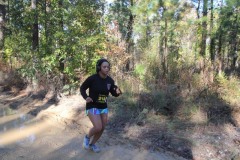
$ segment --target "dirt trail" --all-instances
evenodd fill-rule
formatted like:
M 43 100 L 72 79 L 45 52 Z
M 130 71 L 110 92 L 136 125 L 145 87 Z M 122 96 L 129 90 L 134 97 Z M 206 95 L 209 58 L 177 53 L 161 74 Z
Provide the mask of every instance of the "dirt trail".
M 94 153 L 81 148 L 83 137 L 84 135 L 91 125 L 88 119 L 84 114 L 84 102 L 79 95 L 64 98 L 57 105 L 45 103 L 48 102 L 44 100 L 40 101 L 24 96 L 13 97 L 2 93 L 0 95 L 0 160 L 22 160 L 20 159 L 29 160 L 65 160 L 69 159 L 74 160 L 91 160 L 95 159 L 102 160 L 112 160 L 110 159 L 119 160 L 180 160 L 184 159 L 168 153 L 152 152 L 147 150 L 134 147 L 133 145 L 117 139 L 112 135 L 105 132 L 101 138 L 99 144 L 102 150 L 100 153 Z M 26 114 L 36 112 L 36 109 L 42 109 L 36 117 Z M 10 109 L 9 106 L 16 109 Z

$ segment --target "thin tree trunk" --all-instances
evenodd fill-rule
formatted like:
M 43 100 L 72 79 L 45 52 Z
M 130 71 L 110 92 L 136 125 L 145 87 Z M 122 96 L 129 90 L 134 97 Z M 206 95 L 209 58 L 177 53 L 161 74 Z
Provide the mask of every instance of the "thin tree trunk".
M 218 61 L 218 63 L 217 70 L 218 74 L 222 73 L 223 65 L 224 56 L 222 54 L 222 28 L 220 23 L 219 31 L 218 34 L 219 32 L 218 41 L 218 48 L 216 57 Z M 221 2 L 220 8 L 222 8 L 223 4 L 223 0 Z
M 203 15 L 202 30 L 202 36 L 200 55 L 202 55 L 204 57 L 206 53 L 206 47 L 207 31 L 207 20 L 206 22 L 207 16 L 207 4 L 208 0 L 204 0 L 203 7 Z
M 33 22 L 32 27 L 32 62 L 33 60 L 32 68 L 35 68 L 36 63 L 40 63 L 38 62 L 38 58 L 37 56 L 39 43 L 38 30 L 38 19 L 37 4 L 37 0 L 31 0 L 31 8 L 33 16 L 32 19 Z M 33 81 L 33 77 L 30 78 L 33 89 L 36 89 L 37 85 L 36 82 Z
M 62 58 L 60 58 L 59 61 L 59 69 L 62 74 L 64 71 L 64 61 L 63 63 L 64 59 Z M 60 31 L 63 31 L 64 24 L 63 19 L 63 15 L 62 13 L 60 19 L 59 23 L 60 27 Z M 63 40 L 62 37 L 60 37 L 59 42 L 59 47 L 61 48 L 63 44 Z M 63 0 L 60 0 L 59 3 L 59 8 L 62 9 L 63 7 Z
M 50 55 L 52 52 L 51 48 L 53 44 L 52 41 L 52 37 L 51 32 L 52 22 L 50 21 L 51 11 L 51 1 L 49 0 L 45 0 L 45 32 L 46 46 L 45 50 L 46 54 Z
M 161 55 L 162 51 L 162 38 L 161 34 L 162 36 L 161 31 L 160 20 L 158 20 L 158 24 L 159 28 L 158 31 L 159 29 L 159 35 L 158 48 L 159 56 L 162 60 L 162 53 Z
M 220 30 L 218 38 L 218 47 L 217 54 L 218 64 L 217 71 L 219 75 L 222 71 L 222 65 L 223 61 L 222 54 L 222 36 L 221 27 L 220 25 Z
M 214 45 L 215 38 L 213 36 L 213 32 L 212 34 L 213 30 L 213 0 L 211 0 L 211 10 L 210 25 L 210 57 L 212 62 L 214 63 L 215 59 L 215 43 Z
M 198 0 L 197 15 L 198 19 L 200 18 L 199 12 L 200 6 L 200 4 L 201 0 Z
M 134 60 L 133 53 L 133 46 L 134 48 L 132 38 L 133 28 L 133 24 L 134 18 L 131 12 L 130 13 L 128 23 L 128 27 L 126 28 L 128 28 L 126 41 L 127 45 L 127 52 L 130 56 L 131 54 L 130 58 L 128 58 L 126 66 L 126 71 L 128 71 L 132 69 L 134 65 L 133 58 Z M 131 0 L 130 3 L 131 3 L 131 7 L 133 7 L 134 3 L 133 5 L 133 0 Z
M 65 85 L 66 81 L 66 79 L 64 73 L 65 66 L 64 61 L 66 59 L 62 58 L 59 58 L 59 70 L 61 74 L 60 75 L 60 80 L 61 86 L 55 86 L 60 88 L 59 89 L 57 92 L 57 97 L 62 96 L 61 94 L 61 90 L 64 85 Z M 60 23 L 59 21 L 60 29 L 63 33 L 64 27 L 63 14 L 61 14 Z M 59 42 L 59 47 L 62 48 L 64 42 L 63 41 L 62 37 L 60 37 Z M 59 3 L 59 8 L 62 9 L 63 9 L 63 0 L 60 0 Z M 62 51 L 59 53 L 62 54 Z
M 37 5 L 37 0 L 32 0 L 31 3 L 32 1 L 31 6 L 31 8 L 33 12 L 34 17 L 33 21 L 34 20 L 33 24 L 32 37 L 32 48 L 34 52 L 38 51 L 39 42 L 38 31 L 38 20 Z
M 196 68 L 201 68 L 201 66 L 199 66 L 201 63 L 198 65 L 197 60 L 199 50 L 199 46 L 201 46 L 201 43 L 199 39 L 197 37 L 197 40 L 195 50 L 194 56 L 195 58 L 195 64 Z M 198 0 L 198 5 L 196 11 L 198 20 L 199 18 L 200 20 L 200 15 L 199 12 L 200 12 L 199 9 L 200 11 L 201 0 Z M 201 24 L 199 23 L 197 23 L 197 26 L 198 30 L 201 30 Z
M 234 28 L 232 41 L 231 48 L 231 54 L 233 59 L 232 61 L 231 68 L 233 71 L 236 67 L 236 63 L 238 58 L 237 50 L 238 42 L 238 35 L 237 37 L 238 33 L 238 30 L 239 26 L 237 22 L 238 22 L 238 15 L 236 12 L 236 15 L 234 25 L 235 27 Z
M 160 62 L 163 68 L 164 68 L 164 58 L 163 45 L 163 41 L 164 41 L 162 32 L 161 31 L 160 19 L 161 20 L 160 18 L 158 22 L 159 30 L 159 38 L 158 45 L 158 49 L 160 60 Z
M 129 42 L 130 44 L 131 42 L 129 41 L 131 41 L 133 30 L 133 22 L 134 18 L 132 14 L 133 13 L 130 13 L 128 23 L 127 30 L 128 28 L 126 42 L 128 43 L 128 46 L 130 46 Z M 133 0 L 131 0 L 131 8 L 133 5 Z M 128 47 L 128 50 L 127 50 L 129 54 L 130 48 L 131 47 Z
M 167 38 L 168 34 L 168 22 L 166 18 L 165 19 L 165 27 L 164 42 L 164 46 L 163 61 L 162 65 L 163 67 L 163 75 L 165 78 L 168 72 L 167 56 L 168 54 L 168 44 L 167 46 L 168 36 Z
M 4 46 L 4 36 L 5 30 L 4 32 L 5 28 L 5 21 L 6 11 L 5 4 L 1 4 L 0 5 L 0 51 L 1 55 L 0 53 L 0 58 L 3 58 Z M 5 0 L 3 2 L 5 3 Z

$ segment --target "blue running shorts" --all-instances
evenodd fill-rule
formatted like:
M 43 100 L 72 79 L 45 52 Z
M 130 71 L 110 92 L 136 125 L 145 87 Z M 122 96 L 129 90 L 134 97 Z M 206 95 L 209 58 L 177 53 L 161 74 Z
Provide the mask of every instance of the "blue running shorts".
M 105 114 L 109 113 L 108 112 L 108 108 L 102 109 L 95 108 L 91 108 L 91 109 L 86 110 L 86 115 L 88 115 L 90 113 L 94 115 Z

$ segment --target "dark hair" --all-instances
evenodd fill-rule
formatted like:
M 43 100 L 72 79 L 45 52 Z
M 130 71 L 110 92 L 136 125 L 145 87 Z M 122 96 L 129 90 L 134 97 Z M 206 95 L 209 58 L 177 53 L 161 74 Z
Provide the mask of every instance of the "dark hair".
M 110 64 L 108 60 L 103 58 L 102 58 L 98 60 L 96 64 L 96 72 L 98 73 L 101 69 L 101 65 L 103 62 L 107 62 L 109 65 L 110 67 Z

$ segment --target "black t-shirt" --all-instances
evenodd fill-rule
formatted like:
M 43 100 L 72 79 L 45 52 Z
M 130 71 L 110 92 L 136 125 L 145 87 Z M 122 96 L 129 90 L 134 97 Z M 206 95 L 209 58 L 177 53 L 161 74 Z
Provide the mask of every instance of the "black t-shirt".
M 118 87 L 114 84 L 114 80 L 110 77 L 108 76 L 105 78 L 101 78 L 99 74 L 94 74 L 86 79 L 83 83 L 80 88 L 80 92 L 83 98 L 85 99 L 88 97 L 92 98 L 93 102 L 87 103 L 86 104 L 86 109 L 96 108 L 100 109 L 104 109 L 107 108 L 107 99 L 109 95 L 109 91 L 114 97 L 120 96 L 116 93 L 116 88 Z M 87 95 L 86 90 L 89 89 L 89 95 Z

